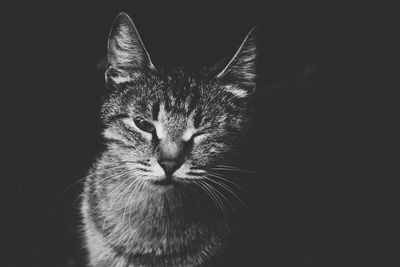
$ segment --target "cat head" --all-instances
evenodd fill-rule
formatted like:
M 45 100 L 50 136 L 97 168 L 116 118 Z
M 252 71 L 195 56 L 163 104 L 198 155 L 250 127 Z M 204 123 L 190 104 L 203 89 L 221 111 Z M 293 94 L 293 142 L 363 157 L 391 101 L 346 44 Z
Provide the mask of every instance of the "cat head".
M 180 69 L 164 72 L 157 71 L 132 21 L 127 14 L 121 13 L 116 17 L 109 35 L 108 46 L 108 68 L 105 74 L 107 89 L 102 108 L 101 117 L 106 126 L 103 133 L 107 141 L 109 150 L 118 161 L 124 161 L 132 169 L 136 170 L 138 176 L 154 181 L 187 181 L 201 177 L 210 169 L 220 164 L 230 165 L 235 161 L 246 136 L 250 121 L 251 105 L 256 83 L 256 48 L 254 30 L 250 31 L 229 63 L 217 73 L 204 71 L 190 72 Z

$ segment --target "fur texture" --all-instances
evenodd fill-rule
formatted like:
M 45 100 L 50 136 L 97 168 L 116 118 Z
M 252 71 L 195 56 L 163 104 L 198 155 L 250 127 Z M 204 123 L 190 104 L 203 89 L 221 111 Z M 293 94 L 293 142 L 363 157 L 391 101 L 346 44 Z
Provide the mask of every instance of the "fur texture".
M 89 253 L 90 266 L 205 266 L 211 264 L 221 251 L 230 232 L 228 203 L 233 203 L 229 190 L 233 191 L 228 180 L 216 172 L 219 166 L 234 166 L 246 137 L 250 122 L 251 100 L 255 87 L 255 71 L 256 49 L 253 30 L 250 32 L 233 58 L 217 76 L 202 70 L 191 72 L 179 69 L 161 73 L 156 70 L 133 23 L 125 13 L 120 13 L 115 20 L 109 36 L 108 47 L 108 58 L 109 66 L 106 72 L 107 90 L 101 112 L 101 118 L 105 125 L 103 134 L 106 141 L 107 148 L 96 162 L 86 180 L 82 209 L 86 243 Z M 173 164 L 172 174 L 168 164 Z

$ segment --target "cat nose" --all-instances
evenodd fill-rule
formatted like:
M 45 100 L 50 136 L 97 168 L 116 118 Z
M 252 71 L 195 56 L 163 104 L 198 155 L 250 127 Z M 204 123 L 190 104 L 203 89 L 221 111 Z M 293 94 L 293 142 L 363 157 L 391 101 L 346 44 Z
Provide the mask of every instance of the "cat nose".
M 182 164 L 182 162 L 175 160 L 159 160 L 158 162 L 160 166 L 164 169 L 164 171 L 167 176 L 171 176 Z
M 171 142 L 161 142 L 159 148 L 160 148 L 160 152 L 158 161 L 159 165 L 163 168 L 166 175 L 170 176 L 182 165 L 183 161 L 183 157 L 182 153 L 183 148 L 178 144 Z

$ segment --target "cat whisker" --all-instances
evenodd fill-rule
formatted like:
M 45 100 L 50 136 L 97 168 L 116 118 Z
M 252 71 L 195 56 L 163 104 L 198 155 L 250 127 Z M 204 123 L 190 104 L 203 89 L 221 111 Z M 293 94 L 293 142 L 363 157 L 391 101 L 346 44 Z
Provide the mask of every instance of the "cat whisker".
M 200 180 L 198 180 L 197 183 L 210 198 L 218 210 L 218 208 L 225 219 L 227 215 L 226 214 L 225 207 L 221 201 L 218 195 L 215 194 L 210 186 L 206 183 Z
M 210 197 L 213 202 L 216 206 L 217 209 L 220 209 L 221 212 L 224 213 L 224 210 L 219 200 L 218 196 L 215 196 L 214 194 L 209 188 L 206 183 L 199 181 L 199 183 L 201 186 Z
M 138 184 L 135 189 L 137 189 L 131 193 L 135 192 L 135 194 L 134 196 L 138 194 L 139 192 L 143 190 L 144 185 L 146 181 L 144 179 L 140 179 Z M 129 226 L 132 233 L 133 231 L 131 221 L 131 217 L 132 211 L 131 213 L 133 202 L 134 201 L 130 202 L 131 195 L 128 200 L 129 206 L 129 211 L 128 218 Z
M 127 172 L 119 175 L 118 177 L 122 177 L 124 175 L 128 175 L 137 173 L 134 171 L 129 171 L 131 172 Z M 107 196 L 107 198 L 111 196 L 112 192 L 116 189 L 117 189 L 117 187 L 113 189 Z M 129 181 L 135 177 L 130 177 L 123 182 L 124 184 L 127 181 Z M 98 190 L 108 182 L 103 183 L 99 188 L 96 188 L 96 192 Z M 92 196 L 95 194 L 94 192 Z M 100 205 L 100 204 L 101 203 L 97 204 Z M 97 206 L 96 207 L 97 209 Z
M 223 199 L 230 207 L 232 211 L 233 210 L 236 208 L 234 206 L 229 199 L 225 196 L 224 192 L 220 190 L 211 184 L 207 183 L 210 189 L 214 192 L 216 193 L 214 194 L 221 196 L 219 199 L 221 199 L 221 203 L 223 203 Z M 227 210 L 227 208 L 224 209 Z M 225 216 L 227 216 L 226 214 Z M 224 206 L 225 208 L 225 205 Z
M 122 190 L 122 191 L 111 203 L 111 204 L 107 210 L 103 223 L 102 231 L 104 234 L 105 224 L 106 224 L 109 213 L 114 205 L 115 204 L 119 203 L 119 202 L 122 198 L 125 192 L 129 190 L 130 186 L 127 186 L 126 188 Z M 126 180 L 120 184 L 115 188 L 108 194 L 107 198 L 109 198 L 114 191 L 123 185 L 128 181 L 130 181 L 133 179 L 134 179 L 132 183 L 130 185 L 138 181 L 134 177 L 130 177 L 130 178 Z M 112 235 L 114 231 L 110 234 L 111 235 Z
M 144 163 L 140 161 L 119 161 L 117 166 L 107 167 L 109 168 L 103 168 L 94 172 L 92 172 L 84 177 L 79 179 L 68 186 L 59 193 L 59 195 L 63 194 L 64 193 L 80 182 L 81 182 L 87 179 L 100 173 L 108 171 L 113 170 L 120 168 L 125 168 L 130 165 L 135 164 L 137 165 L 142 164 L 144 165 Z
M 235 208 L 233 204 L 231 202 L 223 192 L 224 191 L 218 190 L 218 188 L 209 183 L 207 183 L 213 190 L 215 192 L 221 196 L 229 205 L 232 209 L 233 210 L 235 210 Z M 218 182 L 216 182 L 208 177 L 204 177 L 205 181 L 210 181 L 218 185 L 223 188 Z
M 127 190 L 128 188 L 127 192 L 131 190 L 131 192 L 129 195 L 127 203 L 131 203 L 130 202 L 132 195 L 135 195 L 137 190 L 138 190 L 139 185 L 143 182 L 139 177 L 136 177 L 134 181 L 129 185 L 128 184 Z M 124 225 L 124 223 L 126 215 L 125 215 L 128 208 L 125 204 L 124 206 L 122 218 L 122 225 Z M 131 206 L 129 205 L 128 219 L 128 223 L 130 227 L 131 231 L 132 230 L 130 222 L 130 217 L 131 211 L 130 213 Z M 117 243 L 121 242 L 120 241 L 120 239 L 119 239 Z M 130 189 L 134 186 L 133 190 Z M 124 237 L 123 236 L 122 234 L 120 238 Z M 119 198 L 122 199 L 122 198 L 123 197 Z
M 239 168 L 233 166 L 225 165 L 216 165 L 215 167 L 211 168 L 211 170 L 228 171 L 236 172 L 241 173 L 251 174 L 256 176 L 260 176 L 264 174 L 250 170 Z
M 130 170 L 120 173 L 113 174 L 109 176 L 103 178 L 98 181 L 91 186 L 86 189 L 91 189 L 91 188 L 96 186 L 100 183 L 102 183 L 101 185 L 96 188 L 94 192 L 89 198 L 90 198 L 99 190 L 108 183 L 108 181 L 115 178 L 119 178 L 123 176 L 128 174 L 135 173 L 138 171 L 136 170 Z
M 231 187 L 228 186 L 228 185 L 221 182 L 219 182 L 209 178 L 210 177 L 206 177 L 207 180 L 212 182 L 218 185 L 222 188 L 224 189 L 232 195 L 243 205 L 245 205 L 241 198 L 233 191 Z
M 216 188 L 210 184 L 209 184 L 205 182 L 206 185 L 210 190 L 217 198 L 221 204 L 223 215 L 226 218 L 228 218 L 227 212 L 228 213 L 226 206 L 223 201 L 223 200 L 232 208 L 230 209 L 234 209 L 233 205 L 231 203 L 225 196 L 225 195 Z
M 104 183 L 97 187 L 95 191 L 90 195 L 89 195 L 88 199 L 91 199 L 97 191 L 103 187 L 108 181 L 114 178 L 118 178 L 124 175 L 131 173 L 132 173 L 136 170 L 132 170 L 121 173 L 115 174 L 105 177 L 101 179 L 97 182 L 87 188 L 86 191 L 85 191 L 78 195 L 72 203 L 70 209 L 72 208 L 81 197 L 83 197 L 86 192 L 89 192 L 90 189 L 98 185 L 98 183 L 100 183 L 104 181 Z
M 127 165 L 125 164 L 120 164 L 117 166 L 112 167 L 108 168 L 105 168 L 92 173 L 88 175 L 83 178 L 76 181 L 61 192 L 60 192 L 58 196 L 59 196 L 63 193 L 64 193 L 78 183 L 83 181 L 85 179 L 103 172 L 112 170 L 114 171 L 120 168 L 122 169 L 126 168 Z M 121 174 L 122 175 L 126 173 L 117 173 L 119 174 L 114 174 L 110 176 L 105 177 L 99 180 L 98 182 L 100 182 L 108 180 L 112 178 L 116 178 L 117 176 Z M 77 196 L 72 203 L 69 209 L 72 209 L 76 203 L 85 193 L 85 191 L 84 191 Z M 92 184 L 94 185 L 89 186 L 86 190 L 87 191 L 92 188 L 92 187 L 97 185 L 97 183 Z M 93 195 L 92 195 L 88 198 L 90 199 Z M 132 161 L 131 163 L 136 163 Z M 98 187 L 101 188 L 102 186 Z M 103 186 L 105 184 L 104 182 Z
M 241 186 L 234 182 L 229 179 L 230 178 L 222 174 L 214 172 L 208 172 L 208 176 L 209 175 L 215 178 L 222 180 L 231 184 L 237 188 L 243 191 L 244 192 L 246 192 L 246 190 Z
M 113 206 L 120 203 L 124 196 L 127 192 L 131 191 L 131 190 L 133 186 L 133 189 L 129 196 L 127 203 L 131 203 L 130 204 L 128 216 L 128 222 L 130 226 L 131 230 L 132 229 L 130 224 L 131 206 L 133 202 L 134 201 L 130 202 L 132 196 L 133 196 L 138 193 L 142 189 L 145 182 L 145 180 L 140 177 L 132 177 L 128 180 L 134 179 L 134 181 L 130 184 L 116 197 L 114 202 L 111 205 L 107 211 L 106 216 L 104 222 L 104 224 L 107 220 L 107 217 Z M 122 218 L 122 224 L 120 225 L 124 225 L 124 222 L 126 215 L 125 215 L 128 210 L 127 206 L 124 205 L 123 213 Z M 109 235 L 110 236 L 115 235 L 118 229 L 115 228 Z M 117 242 L 118 243 L 120 242 L 123 237 L 121 235 Z
M 123 164 L 119 164 L 118 166 L 114 166 L 112 167 L 99 170 L 95 171 L 84 177 L 79 179 L 71 184 L 61 191 L 58 195 L 59 196 L 67 191 L 77 184 L 85 180 L 90 177 L 100 173 L 103 172 L 110 170 L 121 168 L 124 168 L 125 165 Z

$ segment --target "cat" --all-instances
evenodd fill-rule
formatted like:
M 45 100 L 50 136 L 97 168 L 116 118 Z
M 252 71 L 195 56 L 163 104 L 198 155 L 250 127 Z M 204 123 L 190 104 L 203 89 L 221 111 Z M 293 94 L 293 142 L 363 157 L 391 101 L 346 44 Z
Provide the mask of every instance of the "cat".
M 235 166 L 246 140 L 251 123 L 252 101 L 256 85 L 256 58 L 257 53 L 254 29 L 250 31 L 231 60 L 216 73 L 201 68 L 197 72 L 180 69 L 160 72 L 156 69 L 130 17 L 125 13 L 120 13 L 114 20 L 108 39 L 107 57 L 108 67 L 105 73 L 106 89 L 100 117 L 104 125 L 105 150 L 97 160 L 86 178 L 81 208 L 85 243 L 88 251 L 89 265 L 98 267 L 147 266 L 211 266 L 221 254 L 232 231 L 229 219 L 233 209 L 227 209 L 229 197 L 226 191 L 233 190 L 231 183 L 217 172 Z

